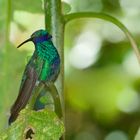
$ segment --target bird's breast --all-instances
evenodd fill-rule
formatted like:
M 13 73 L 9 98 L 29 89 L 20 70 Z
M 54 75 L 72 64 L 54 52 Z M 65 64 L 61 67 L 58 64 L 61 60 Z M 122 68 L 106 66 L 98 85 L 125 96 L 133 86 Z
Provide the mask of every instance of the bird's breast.
M 43 81 L 54 81 L 55 80 L 55 76 L 56 78 L 58 74 L 60 69 L 60 59 L 59 58 L 55 58 L 55 59 L 51 61 L 51 62 L 47 60 L 45 61 L 44 62 L 42 66 L 41 73 L 39 77 L 40 80 Z

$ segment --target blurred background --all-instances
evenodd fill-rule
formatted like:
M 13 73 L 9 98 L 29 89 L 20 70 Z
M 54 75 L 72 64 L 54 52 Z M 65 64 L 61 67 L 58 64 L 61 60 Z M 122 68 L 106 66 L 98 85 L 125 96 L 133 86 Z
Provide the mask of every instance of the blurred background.
M 85 18 L 85 19 L 74 20 L 66 25 L 65 32 L 64 53 L 65 51 L 65 94 L 66 116 L 66 140 L 133 140 L 136 133 L 140 125 L 140 67 L 133 51 L 127 39 L 120 29 L 111 23 L 98 19 Z M 21 78 L 24 68 L 34 49 L 33 44 L 29 43 L 20 49 L 15 48 L 17 45 L 26 39 L 36 30 L 44 28 L 44 17 L 42 1 L 34 1 L 31 6 L 31 0 L 27 0 L 21 1 L 15 0 L 11 2 L 3 0 L 0 0 L 0 68 L 0 130 L 7 128 L 7 121 L 9 114 L 9 110 L 14 101 L 17 96 Z M 139 36 L 140 34 L 140 27 L 139 29 L 140 21 L 140 0 L 80 0 L 64 0 L 71 5 L 71 12 L 90 11 L 99 12 L 103 12 L 113 16 L 120 20 L 129 30 L 133 35 L 138 44 L 140 44 Z M 7 13 L 8 8 L 11 8 L 11 12 Z M 10 25 L 10 32 L 6 29 Z M 8 41 L 8 35 L 10 38 L 10 44 Z M 11 17 L 11 22 L 8 21 Z

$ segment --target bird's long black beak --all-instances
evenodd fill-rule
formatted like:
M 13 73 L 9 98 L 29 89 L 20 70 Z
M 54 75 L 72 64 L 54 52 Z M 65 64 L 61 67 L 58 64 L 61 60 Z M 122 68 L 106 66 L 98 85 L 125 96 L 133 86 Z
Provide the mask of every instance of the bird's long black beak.
M 24 44 L 28 42 L 33 40 L 33 38 L 30 38 L 26 40 L 16 47 L 18 48 L 22 46 Z

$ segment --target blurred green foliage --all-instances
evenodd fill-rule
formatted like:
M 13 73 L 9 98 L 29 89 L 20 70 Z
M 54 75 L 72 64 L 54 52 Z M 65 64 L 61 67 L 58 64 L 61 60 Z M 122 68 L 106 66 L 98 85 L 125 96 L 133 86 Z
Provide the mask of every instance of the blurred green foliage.
M 83 20 L 79 19 L 73 21 L 66 26 L 65 37 L 65 91 L 66 113 L 66 127 L 67 131 L 66 136 L 66 140 L 114 140 L 116 139 L 121 140 L 129 140 L 133 139 L 140 125 L 140 111 L 139 109 L 140 105 L 139 101 L 140 97 L 140 70 L 138 63 L 126 38 L 122 37 L 122 32 L 118 29 L 114 29 L 114 27 L 107 22 L 95 19 L 94 20 L 88 19 Z M 19 51 L 15 48 L 18 44 L 18 43 L 26 38 L 35 30 L 41 27 L 44 27 L 44 22 L 42 4 L 41 0 L 35 0 L 34 2 L 30 0 L 21 1 L 13 0 L 11 5 L 12 9 L 9 15 L 7 15 L 7 1 L 1 0 L 0 3 L 0 13 L 2 13 L 0 17 L 0 64 L 1 68 L 0 73 L 0 110 L 1 114 L 0 121 L 0 130 L 4 129 L 7 125 L 7 121 L 9 110 L 17 95 L 22 73 L 26 64 L 28 56 L 32 53 L 31 44 L 27 44 L 27 46 Z M 137 3 L 136 5 L 140 4 L 140 1 L 114 0 L 88 0 L 84 1 L 80 0 L 71 0 L 70 2 L 71 7 L 64 3 L 63 13 L 87 11 L 102 12 L 108 13 L 116 17 L 124 23 L 133 34 L 139 44 L 140 43 L 139 38 L 140 31 L 138 27 L 140 15 L 138 10 L 133 3 Z M 100 38 L 101 45 L 99 45 L 100 49 L 97 53 L 96 60 L 85 68 L 79 68 L 74 65 L 71 60 L 74 56 L 72 49 L 82 42 L 82 44 L 87 41 L 93 40 L 92 33 L 93 33 Z M 11 30 L 10 35 L 10 41 L 7 46 L 5 40 L 7 16 L 8 16 L 12 19 L 10 26 Z M 86 39 L 85 35 L 83 40 L 78 41 L 81 36 L 86 34 L 87 32 L 91 34 Z M 73 59 L 78 63 L 83 63 L 82 59 Z M 96 41 L 90 46 L 96 47 Z M 86 58 L 82 51 L 82 57 Z M 80 49 L 77 53 L 77 57 L 79 55 Z M 91 59 L 95 59 L 95 57 L 91 57 Z
M 127 40 L 123 37 L 121 32 L 112 25 L 100 20 L 94 19 L 96 20 L 84 19 L 86 20 L 81 19 L 70 22 L 66 27 L 65 49 L 66 54 L 65 58 L 66 78 L 65 76 L 66 85 L 65 89 L 66 95 L 66 117 L 67 139 L 70 140 L 74 139 L 75 140 L 129 140 L 134 139 L 136 133 L 140 124 L 140 120 L 139 119 L 140 115 L 139 110 L 140 105 L 139 101 L 140 97 L 139 93 L 140 81 L 140 69 L 136 57 L 133 53 Z M 138 23 L 137 21 L 139 17 L 138 10 L 134 14 L 133 11 L 134 7 L 130 7 L 132 13 L 130 12 L 128 6 L 128 11 L 125 10 L 123 6 L 121 1 L 117 0 L 113 1 L 112 0 L 92 1 L 85 1 L 75 0 L 71 1 L 73 12 L 82 11 L 87 11 L 104 12 L 114 16 L 123 21 L 123 22 L 134 35 L 139 44 L 139 31 L 135 32 L 133 24 Z M 79 63 L 83 62 L 84 52 L 77 49 L 77 56 L 81 53 L 80 58 L 76 57 L 73 51 L 72 47 L 78 48 L 78 43 L 76 43 L 81 41 L 81 47 L 84 42 L 89 42 L 91 37 L 90 36 L 86 37 L 86 32 L 92 32 L 97 35 L 100 39 L 102 43 L 101 48 L 97 55 L 96 61 L 89 66 L 85 68 L 79 68 Z M 132 22 L 131 17 L 135 17 L 136 20 Z M 97 46 L 95 41 L 95 45 L 93 42 L 93 47 Z M 75 61 L 71 58 L 74 57 Z M 84 36 L 83 38 L 80 36 Z M 85 38 L 85 40 L 81 40 Z

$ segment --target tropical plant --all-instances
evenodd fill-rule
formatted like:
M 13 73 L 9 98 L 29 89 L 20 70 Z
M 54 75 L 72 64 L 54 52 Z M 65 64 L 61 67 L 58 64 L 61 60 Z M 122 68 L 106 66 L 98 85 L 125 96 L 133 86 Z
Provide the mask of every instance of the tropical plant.
M 7 0 L 8 1 L 1 0 L 2 8 L 0 8 L 1 13 L 5 11 L 0 19 L 0 23 L 1 27 L 0 34 L 2 42 L 1 41 L 1 45 L 6 47 L 2 47 L 0 56 L 1 58 L 0 63 L 2 67 L 2 71 L 4 71 L 4 76 L 1 72 L 2 79 L 4 79 L 3 83 L 4 84 L 0 85 L 1 93 L 6 93 L 8 97 L 10 94 L 9 92 L 7 93 L 7 89 L 12 89 L 10 91 L 15 92 L 15 90 L 13 87 L 17 86 L 17 83 L 14 84 L 13 83 L 7 84 L 7 81 L 12 81 L 15 75 L 14 70 L 12 72 L 8 72 L 13 68 L 18 70 L 19 66 L 23 69 L 24 64 L 22 62 L 24 59 L 24 53 L 16 53 L 17 55 L 13 57 L 13 54 L 18 51 L 11 47 L 12 45 L 9 38 L 11 29 L 11 22 L 16 22 L 14 18 L 14 12 L 17 10 L 21 10 L 36 13 L 44 13 L 44 19 L 45 28 L 51 33 L 53 37 L 53 41 L 59 52 L 61 57 L 61 70 L 59 78 L 56 83 L 57 88 L 63 102 L 64 96 L 64 39 L 65 35 L 64 34 L 66 25 L 73 20 L 81 18 L 97 18 L 105 20 L 111 22 L 122 30 L 128 39 L 140 63 L 140 53 L 136 43 L 131 34 L 125 26 L 118 20 L 116 18 L 104 13 L 88 12 L 71 12 L 71 6 L 68 4 L 59 0 L 53 0 L 35 1 L 27 0 L 21 1 L 13 0 L 15 1 Z M 47 109 L 38 112 L 28 109 L 24 109 L 20 114 L 17 120 L 0 135 L 0 139 L 4 140 L 8 139 L 12 139 L 16 140 L 23 139 L 28 135 L 32 138 L 36 139 L 45 140 L 45 139 L 52 140 L 50 139 L 56 140 L 60 138 L 64 132 L 64 128 L 63 124 L 59 118 L 58 118 L 54 112 Z M 18 23 L 16 23 L 21 30 L 25 30 L 25 27 Z M 14 63 L 15 60 L 20 58 L 21 61 L 17 64 Z M 42 3 L 44 8 L 41 8 Z M 11 58 L 14 59 L 9 62 Z M 30 6 L 32 2 L 33 6 Z M 12 88 L 11 88 L 11 84 L 13 84 Z M 14 64 L 9 64 L 13 62 Z

